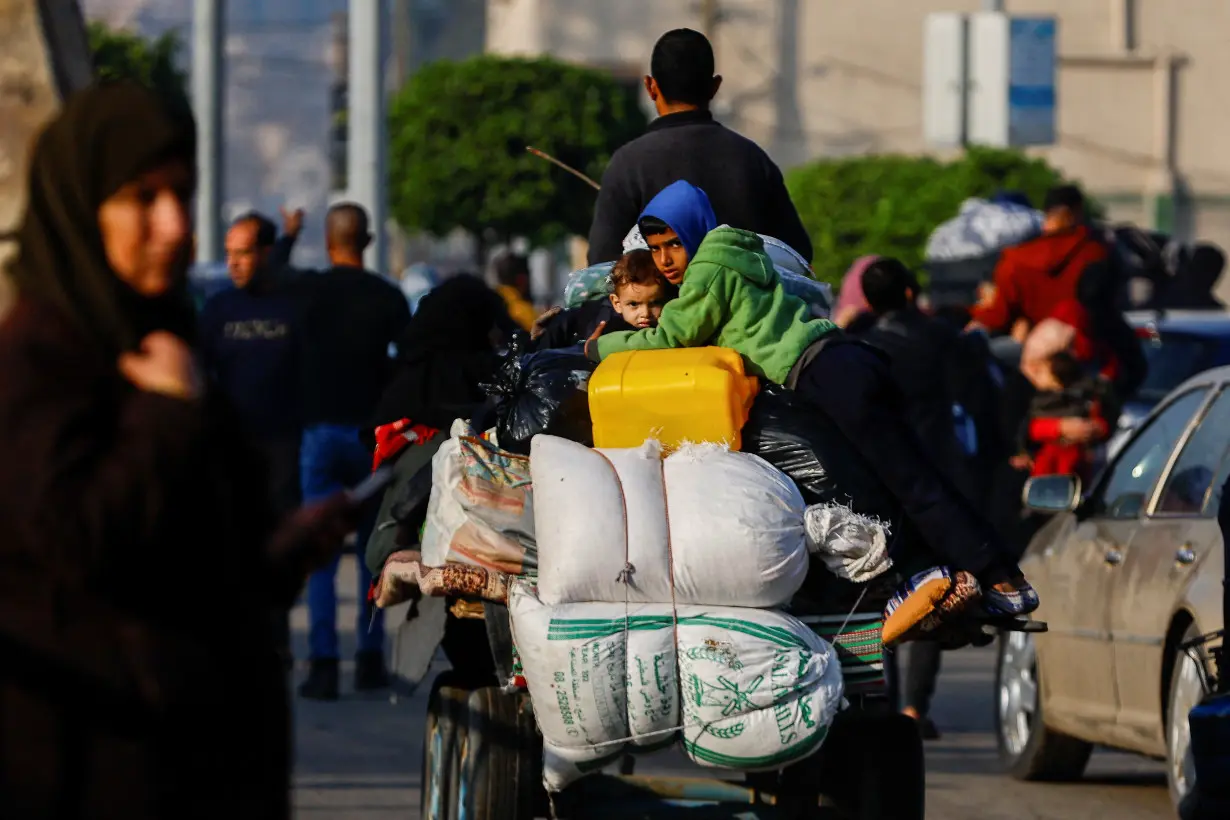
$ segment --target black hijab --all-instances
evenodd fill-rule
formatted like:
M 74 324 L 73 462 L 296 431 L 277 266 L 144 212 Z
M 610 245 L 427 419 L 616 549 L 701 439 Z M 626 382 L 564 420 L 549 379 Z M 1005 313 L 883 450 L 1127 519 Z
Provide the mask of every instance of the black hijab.
M 407 417 L 414 422 L 445 430 L 458 418 L 469 418 L 485 402 L 485 394 L 480 385 L 491 380 L 500 362 L 492 341 L 493 329 L 509 333 L 515 328 L 499 295 L 476 276 L 462 274 L 448 279 L 425 296 L 397 344 L 399 364 L 396 375 L 383 396 L 372 421 L 371 428 Z
M 417 361 L 442 351 L 455 352 L 488 352 L 492 350 L 491 334 L 494 329 L 510 333 L 515 327 L 508 315 L 504 300 L 481 279 L 471 274 L 459 274 L 448 279 L 425 295 L 398 343 L 399 357 L 403 362 Z
M 195 127 L 189 115 L 175 114 L 151 90 L 130 81 L 94 84 L 71 96 L 36 141 L 30 164 L 27 211 L 16 235 L 19 249 L 9 271 L 21 297 L 42 302 L 56 308 L 109 357 L 135 348 L 147 333 L 163 328 L 191 341 L 193 317 L 183 273 L 170 293 L 153 299 L 140 296 L 115 275 L 107 260 L 98 221 L 98 208 L 109 197 L 140 174 L 168 160 L 181 159 L 195 169 Z

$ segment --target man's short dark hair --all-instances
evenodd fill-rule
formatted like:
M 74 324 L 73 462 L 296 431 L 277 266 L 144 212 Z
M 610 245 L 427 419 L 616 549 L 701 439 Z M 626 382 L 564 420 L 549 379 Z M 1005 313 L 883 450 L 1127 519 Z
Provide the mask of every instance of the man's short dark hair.
M 715 63 L 712 46 L 703 33 L 690 29 L 682 28 L 669 31 L 658 40 L 653 49 L 651 61 L 651 73 L 663 97 L 669 102 L 681 103 L 703 107 L 708 105 L 712 98 Z
M 899 260 L 890 257 L 881 258 L 870 264 L 862 274 L 861 283 L 864 296 L 874 313 L 881 314 L 907 307 L 910 303 L 909 291 L 917 295 L 919 288 L 917 277 Z
M 1075 213 L 1083 212 L 1085 205 L 1085 198 L 1079 187 L 1072 185 L 1060 185 L 1052 188 L 1047 192 L 1044 202 L 1043 211 L 1048 212 L 1063 208 Z
M 524 282 L 520 281 L 530 276 L 528 261 L 526 256 L 512 252 L 505 252 L 497 256 L 493 263 L 494 272 L 498 283 L 502 285 L 516 286 Z
M 257 230 L 256 236 L 257 248 L 269 248 L 275 243 L 277 235 L 277 228 L 274 222 L 257 211 L 249 211 L 232 220 L 232 227 L 247 223 L 255 223 Z

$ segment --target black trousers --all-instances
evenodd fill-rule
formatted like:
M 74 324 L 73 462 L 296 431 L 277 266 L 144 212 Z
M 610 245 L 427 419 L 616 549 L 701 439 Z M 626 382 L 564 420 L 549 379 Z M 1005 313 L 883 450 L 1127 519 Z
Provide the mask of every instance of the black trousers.
M 831 418 L 901 504 L 904 511 L 940 561 L 978 576 L 983 582 L 998 583 L 1020 573 L 992 527 L 928 457 L 907 421 L 902 408 L 902 401 L 886 363 L 875 352 L 858 343 L 837 343 L 826 346 L 800 373 L 795 391 Z
M 937 680 L 941 665 L 941 645 L 935 641 L 916 641 L 909 644 L 906 650 L 905 666 L 902 683 L 903 707 L 912 708 L 921 716 L 927 716 L 935 693 Z

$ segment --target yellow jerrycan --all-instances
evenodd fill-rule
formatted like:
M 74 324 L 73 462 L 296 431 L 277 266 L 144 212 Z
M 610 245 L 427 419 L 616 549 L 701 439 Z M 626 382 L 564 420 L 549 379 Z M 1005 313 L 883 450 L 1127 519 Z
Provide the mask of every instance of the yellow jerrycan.
M 757 378 L 745 374 L 742 357 L 733 350 L 715 347 L 622 352 L 605 358 L 589 378 L 588 395 L 596 448 L 635 448 L 650 438 L 658 439 L 667 450 L 686 442 L 719 442 L 739 450 L 742 430 L 759 387 Z

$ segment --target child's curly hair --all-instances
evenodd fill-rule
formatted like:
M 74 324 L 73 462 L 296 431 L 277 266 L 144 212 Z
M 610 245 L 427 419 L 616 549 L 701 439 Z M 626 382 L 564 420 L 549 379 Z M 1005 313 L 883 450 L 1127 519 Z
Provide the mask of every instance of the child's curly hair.
M 660 284 L 666 286 L 670 284 L 658 269 L 651 252 L 646 249 L 633 249 L 623 254 L 612 269 L 608 277 L 611 294 L 628 285 L 645 285 Z

